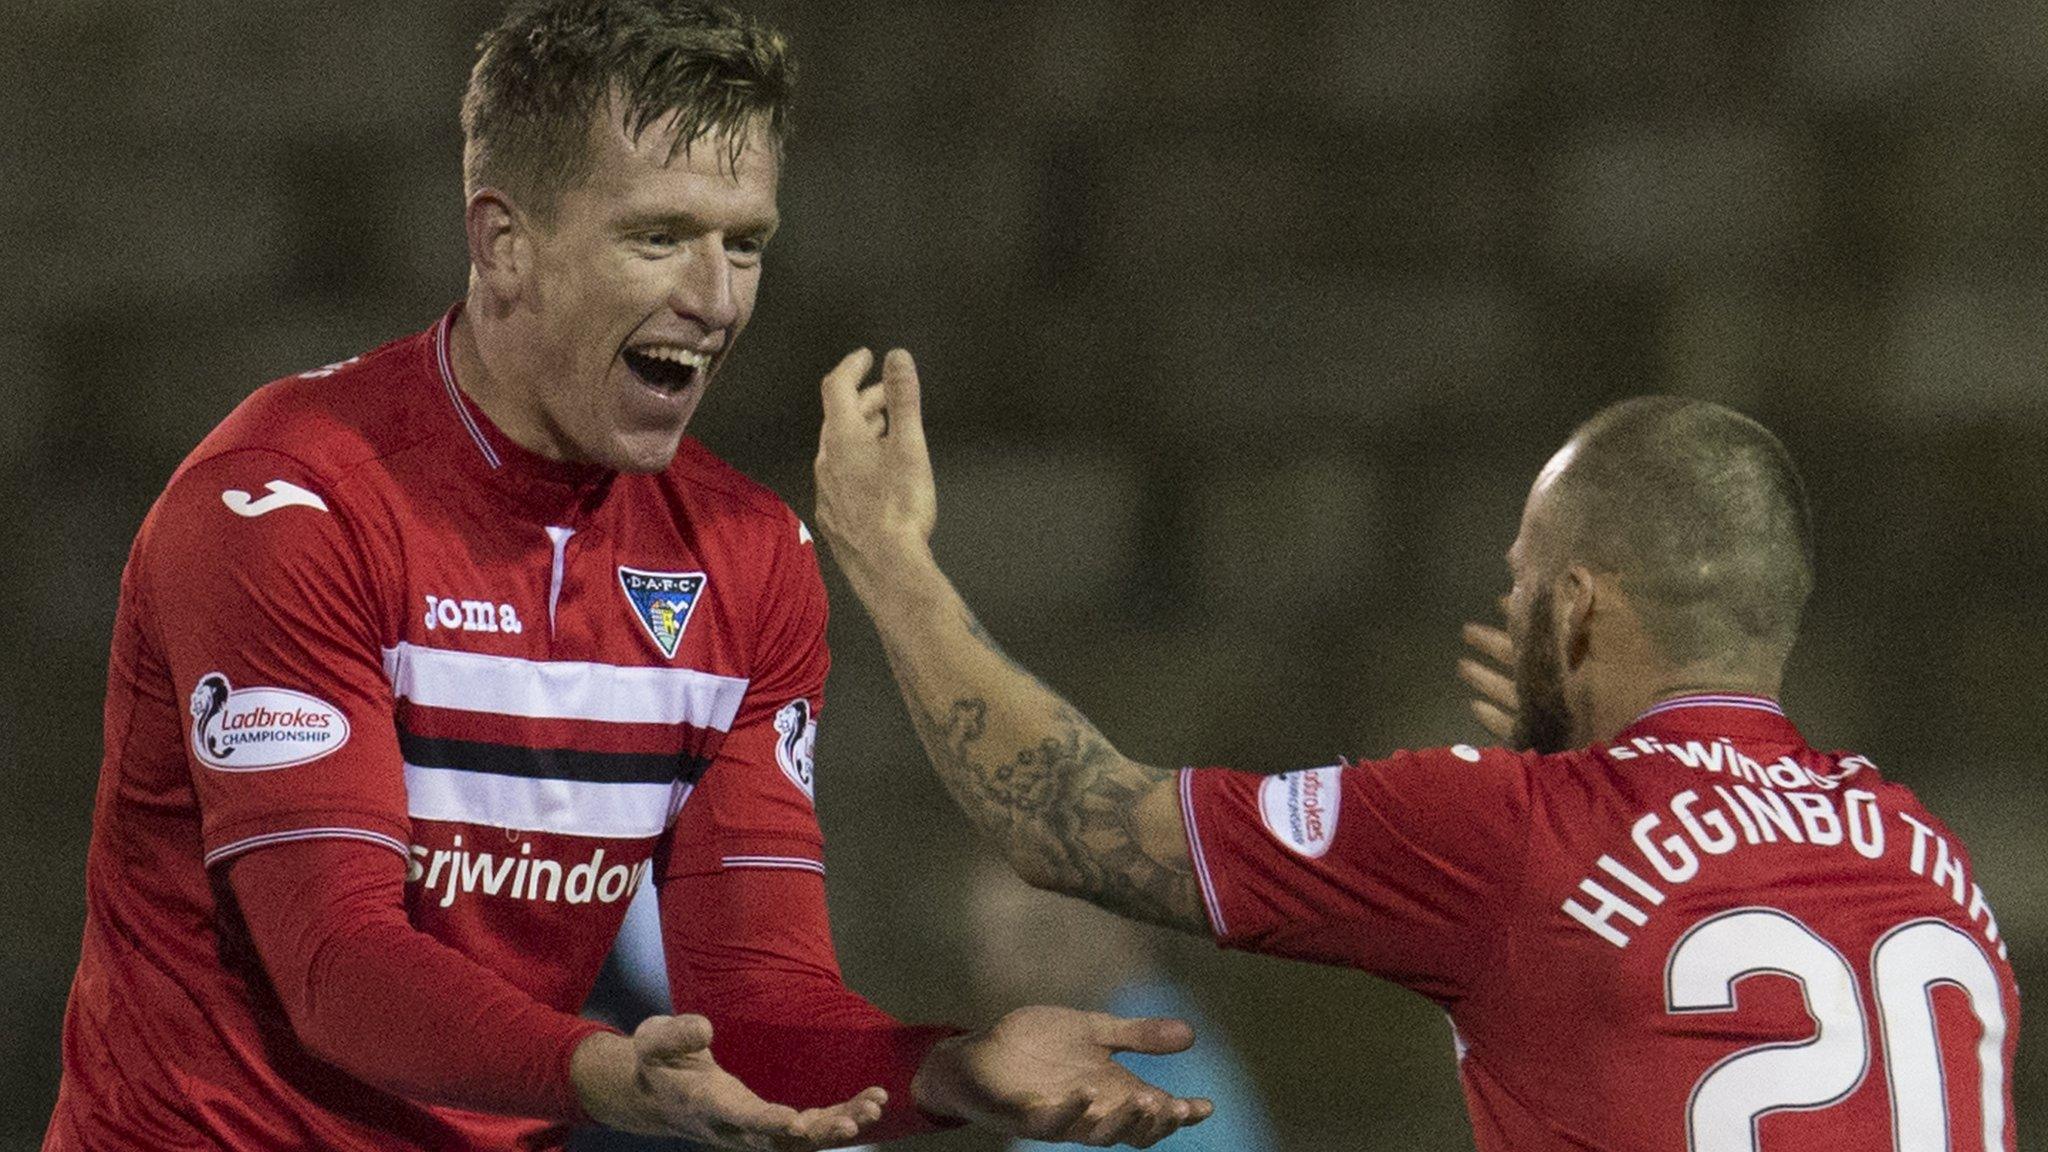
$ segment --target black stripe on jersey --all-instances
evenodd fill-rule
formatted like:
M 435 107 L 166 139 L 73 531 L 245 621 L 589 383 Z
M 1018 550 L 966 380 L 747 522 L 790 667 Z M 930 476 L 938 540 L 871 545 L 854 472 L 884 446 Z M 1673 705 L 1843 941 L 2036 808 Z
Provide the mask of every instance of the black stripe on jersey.
M 398 734 L 401 752 L 406 762 L 421 767 L 443 768 L 533 779 L 557 779 L 599 783 L 668 783 L 678 780 L 694 785 L 709 764 L 704 758 L 679 754 L 618 753 L 551 748 L 536 748 L 414 735 L 401 729 Z

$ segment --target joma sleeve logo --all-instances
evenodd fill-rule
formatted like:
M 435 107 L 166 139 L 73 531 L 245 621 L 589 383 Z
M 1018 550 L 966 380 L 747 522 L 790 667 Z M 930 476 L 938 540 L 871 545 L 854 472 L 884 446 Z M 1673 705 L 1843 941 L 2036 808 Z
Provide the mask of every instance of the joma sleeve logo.
M 323 499 L 307 489 L 281 479 L 268 481 L 265 487 L 269 494 L 260 498 L 252 498 L 248 492 L 238 489 L 224 490 L 221 498 L 227 508 L 240 516 L 254 518 L 285 507 L 302 506 L 325 512 L 329 510 Z

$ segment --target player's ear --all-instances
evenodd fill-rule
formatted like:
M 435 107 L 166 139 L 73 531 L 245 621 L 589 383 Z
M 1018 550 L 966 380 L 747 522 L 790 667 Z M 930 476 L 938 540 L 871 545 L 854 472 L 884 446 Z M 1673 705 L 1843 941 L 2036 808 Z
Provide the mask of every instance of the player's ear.
M 1557 579 L 1554 602 L 1559 619 L 1555 621 L 1557 637 L 1561 646 L 1561 667 L 1568 671 L 1574 671 L 1587 660 L 1592 643 L 1592 622 L 1595 611 L 1603 606 L 1598 603 L 1599 587 L 1590 570 L 1581 565 L 1571 565 Z
M 465 211 L 465 232 L 469 258 L 475 274 L 492 295 L 501 299 L 518 298 L 529 257 L 525 240 L 525 221 L 513 204 L 497 189 L 484 187 L 476 190 L 468 199 Z

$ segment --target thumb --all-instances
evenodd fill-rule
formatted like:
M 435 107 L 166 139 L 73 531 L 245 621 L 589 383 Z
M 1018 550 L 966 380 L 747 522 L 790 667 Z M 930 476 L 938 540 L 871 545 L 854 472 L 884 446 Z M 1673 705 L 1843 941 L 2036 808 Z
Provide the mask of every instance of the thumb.
M 1171 1018 L 1124 1018 L 1101 1014 L 1096 1035 L 1097 1041 L 1114 1050 L 1154 1054 L 1169 1054 L 1183 1051 L 1192 1046 L 1196 1038 L 1193 1028 L 1182 1020 Z
M 701 1015 L 651 1016 L 637 1028 L 633 1036 L 636 1058 L 642 1063 L 674 1063 L 709 1048 L 713 1032 L 710 1022 Z

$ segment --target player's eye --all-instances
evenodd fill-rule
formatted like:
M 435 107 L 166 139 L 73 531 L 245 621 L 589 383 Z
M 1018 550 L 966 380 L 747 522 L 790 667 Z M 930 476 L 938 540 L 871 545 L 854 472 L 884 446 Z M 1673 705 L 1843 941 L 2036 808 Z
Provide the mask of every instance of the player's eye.
M 765 251 L 767 240 L 762 237 L 741 236 L 728 239 L 726 249 L 730 257 L 742 263 L 749 263 L 759 260 Z
M 634 234 L 631 238 L 632 243 L 638 248 L 651 255 L 664 255 L 672 251 L 677 245 L 679 241 L 677 234 L 670 230 L 656 229 Z

